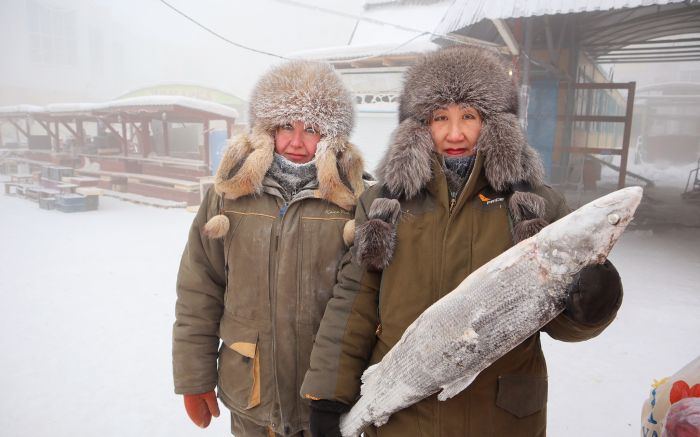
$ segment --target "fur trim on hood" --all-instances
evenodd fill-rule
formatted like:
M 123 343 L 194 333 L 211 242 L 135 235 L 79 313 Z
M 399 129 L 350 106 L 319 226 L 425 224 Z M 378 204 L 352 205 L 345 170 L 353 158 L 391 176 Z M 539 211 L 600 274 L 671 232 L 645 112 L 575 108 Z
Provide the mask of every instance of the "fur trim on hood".
M 435 151 L 429 124 L 434 110 L 452 104 L 468 105 L 478 110 L 482 119 L 482 126 L 477 145 L 478 154 L 483 155 L 484 174 L 491 187 L 500 192 L 521 194 L 512 198 L 509 204 L 515 225 L 514 238 L 516 242 L 533 235 L 543 227 L 544 199 L 529 191 L 543 184 L 544 168 L 539 155 L 526 141 L 518 120 L 518 92 L 503 62 L 494 54 L 484 49 L 461 47 L 452 47 L 427 54 L 406 72 L 399 108 L 399 125 L 392 135 L 391 143 L 378 168 L 379 183 L 383 184 L 391 199 L 411 199 L 424 189 L 433 177 L 431 163 Z M 377 241 L 387 242 L 396 241 L 395 235 L 374 235 L 390 228 L 395 232 L 395 224 L 388 222 L 389 227 L 370 223 L 376 217 L 359 227 L 356 234 L 357 243 L 370 247 L 361 258 L 362 264 L 374 270 L 380 270 L 388 265 L 393 255 L 394 244 L 371 244 Z
M 296 121 L 301 121 L 316 128 L 321 135 L 315 156 L 319 186 L 317 197 L 327 200 L 347 210 L 351 210 L 364 189 L 363 174 L 363 161 L 358 149 L 347 140 L 354 124 L 353 109 L 351 97 L 341 80 L 330 65 L 315 62 L 292 61 L 273 68 L 260 79 L 251 95 L 250 114 L 251 132 L 233 138 L 223 156 L 215 177 L 214 189 L 222 197 L 234 199 L 247 195 L 261 193 L 265 175 L 272 164 L 275 146 L 274 141 L 275 131 L 279 126 Z M 222 238 L 226 228 L 220 213 L 206 225 L 204 231 L 209 238 Z

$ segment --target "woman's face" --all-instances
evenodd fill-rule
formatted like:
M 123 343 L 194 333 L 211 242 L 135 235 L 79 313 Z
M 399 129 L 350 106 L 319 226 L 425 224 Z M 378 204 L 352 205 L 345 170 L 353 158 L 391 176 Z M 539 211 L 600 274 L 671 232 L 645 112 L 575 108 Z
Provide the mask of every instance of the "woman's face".
M 474 154 L 476 145 L 479 138 L 482 122 L 479 112 L 475 108 L 456 104 L 451 104 L 443 108 L 438 109 L 433 112 L 430 124 L 430 129 L 432 138 L 436 151 L 445 156 L 450 157 L 459 157 L 470 156 Z
M 314 158 L 318 143 L 320 140 L 320 134 L 316 130 L 311 127 L 305 126 L 303 122 L 299 121 L 293 123 L 284 125 L 277 128 L 275 135 L 275 151 L 289 160 L 299 164 L 310 162 Z

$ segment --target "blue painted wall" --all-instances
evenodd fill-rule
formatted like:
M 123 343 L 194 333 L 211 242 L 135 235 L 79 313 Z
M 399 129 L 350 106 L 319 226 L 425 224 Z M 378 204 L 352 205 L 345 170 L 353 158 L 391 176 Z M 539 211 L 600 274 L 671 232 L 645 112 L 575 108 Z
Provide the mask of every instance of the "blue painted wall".
M 210 171 L 213 176 L 216 173 L 224 151 L 226 146 L 227 138 L 227 132 L 224 130 L 214 130 L 209 132 L 209 145 L 210 167 Z
M 527 116 L 528 120 L 527 129 L 527 140 L 539 153 L 542 158 L 544 164 L 547 180 L 550 180 L 552 171 L 552 157 L 556 131 L 558 102 L 559 84 L 558 80 L 533 80 L 531 84 L 529 102 Z

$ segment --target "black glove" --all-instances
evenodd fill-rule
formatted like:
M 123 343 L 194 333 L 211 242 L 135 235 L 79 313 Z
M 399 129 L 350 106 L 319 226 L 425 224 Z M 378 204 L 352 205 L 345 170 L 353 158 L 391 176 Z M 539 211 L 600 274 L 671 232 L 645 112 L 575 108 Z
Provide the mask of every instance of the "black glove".
M 338 401 L 326 400 L 319 400 L 311 401 L 310 430 L 313 437 L 341 437 L 339 425 L 341 415 L 349 410 L 349 406 Z
M 612 264 L 607 260 L 602 264 L 596 264 L 583 268 L 570 288 L 564 312 L 566 316 L 578 322 L 595 325 L 602 322 L 608 318 L 619 308 L 622 297 L 622 286 L 619 274 Z

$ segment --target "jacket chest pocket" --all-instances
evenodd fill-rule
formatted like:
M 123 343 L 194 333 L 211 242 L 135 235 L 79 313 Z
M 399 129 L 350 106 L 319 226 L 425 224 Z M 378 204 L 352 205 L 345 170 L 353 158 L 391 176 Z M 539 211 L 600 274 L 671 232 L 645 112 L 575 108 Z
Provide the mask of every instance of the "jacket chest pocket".
M 269 318 L 269 277 L 271 236 L 276 217 L 264 214 L 227 211 L 227 215 L 231 221 L 226 252 L 227 284 L 225 298 L 226 310 L 234 316 L 250 320 L 258 320 L 262 318 Z
M 344 226 L 348 219 L 343 218 L 302 217 L 301 221 L 300 256 L 300 269 L 298 273 L 299 285 L 298 290 L 298 301 L 299 321 L 317 327 L 325 309 L 326 305 L 332 294 L 332 290 L 335 283 L 340 260 L 347 250 L 342 235 Z
M 513 240 L 509 215 L 504 202 L 493 203 L 488 205 L 478 200 L 475 206 L 472 210 L 473 217 L 472 246 L 471 254 L 472 258 L 471 270 L 475 270 L 481 266 L 510 248 L 513 244 Z

